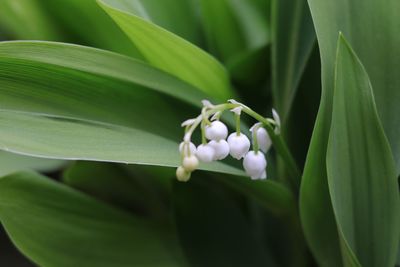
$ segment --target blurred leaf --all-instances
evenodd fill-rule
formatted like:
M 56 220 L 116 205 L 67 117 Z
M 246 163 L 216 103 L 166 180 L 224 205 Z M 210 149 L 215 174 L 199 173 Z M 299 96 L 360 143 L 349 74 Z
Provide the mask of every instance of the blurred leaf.
M 63 38 L 59 33 L 50 17 L 42 10 L 37 0 L 0 0 L 0 28 L 4 28 L 11 35 L 19 39 L 58 40 L 62 40 Z
M 338 43 L 338 48 L 336 64 L 332 124 L 329 136 L 327 155 L 327 164 L 328 182 L 333 208 L 342 242 L 342 250 L 344 250 L 344 242 L 355 255 L 363 266 L 394 266 L 400 234 L 400 199 L 398 189 L 396 171 L 390 148 L 379 119 L 375 104 L 371 86 L 368 76 L 363 66 L 341 34 Z M 349 262 L 347 258 L 343 258 L 345 264 Z
M 43 10 L 52 18 L 59 30 L 64 32 L 64 36 L 68 37 L 68 41 L 81 44 L 108 50 L 128 55 L 140 59 L 144 58 L 129 39 L 113 21 L 98 5 L 95 0 L 59 0 L 55 1 L 41 0 L 34 0 L 39 2 Z M 46 39 L 40 38 L 40 40 L 48 40 Z M 60 41 L 60 39 L 55 40 Z
M 191 0 L 165 0 L 161 1 L 157 0 L 120 0 L 116 1 L 112 1 L 112 6 L 123 11 L 134 14 L 167 30 L 172 32 L 189 41 L 196 44 L 201 44 L 201 39 L 200 24 L 196 12 L 195 5 L 191 4 Z
M 203 25 L 205 30 L 209 48 L 213 54 L 226 63 L 231 64 L 232 60 L 237 62 L 239 57 L 241 58 L 267 45 L 269 41 L 269 27 L 267 19 L 263 16 L 268 10 L 258 9 L 256 5 L 250 1 L 224 0 L 211 1 L 205 0 L 200 0 Z
M 314 28 L 306 0 L 273 0 L 272 4 L 272 85 L 274 104 L 284 122 L 288 118 L 305 66 L 310 56 L 315 40 L 315 35 Z
M 337 230 L 335 223 L 328 190 L 326 168 L 326 153 L 329 131 L 331 124 L 335 53 L 338 32 L 342 31 L 365 67 L 371 81 L 375 96 L 378 113 L 392 149 L 397 168 L 397 174 L 400 170 L 400 138 L 399 140 L 400 123 L 398 99 L 400 99 L 400 77 L 398 73 L 400 61 L 400 54 L 397 50 L 400 46 L 400 36 L 398 32 L 400 25 L 400 17 L 396 14 L 400 7 L 400 2 L 396 0 L 381 1 L 367 0 L 346 0 L 330 1 L 308 0 L 312 15 L 318 39 L 321 54 L 322 68 L 322 82 L 323 88 L 320 107 L 309 151 L 303 178 L 301 192 L 301 213 L 305 234 L 312 250 L 320 265 L 337 267 L 342 265 L 337 260 L 341 258 Z
M 272 180 L 262 181 L 254 181 L 246 177 L 235 177 L 232 176 L 228 177 L 221 177 L 220 182 L 226 184 L 227 186 L 249 198 L 253 199 L 256 202 L 262 207 L 270 212 L 276 216 L 289 216 L 296 211 L 296 206 L 294 197 L 292 193 L 288 188 L 281 184 L 277 182 Z
M 9 42 L 0 44 L 0 99 L 1 109 L 0 116 L 2 148 L 15 152 L 44 157 L 67 159 L 95 160 L 168 166 L 176 166 L 180 164 L 180 156 L 177 150 L 177 142 L 172 140 L 179 140 L 182 135 L 180 124 L 194 110 L 192 106 L 176 99 L 199 104 L 203 94 L 191 86 L 144 63 L 119 55 L 99 50 L 76 46 L 50 43 Z M 219 163 L 204 165 L 205 169 L 211 169 L 243 174 L 241 170 Z
M 164 244 L 170 237 L 158 226 L 95 200 L 69 188 L 36 174 L 27 172 L 14 174 L 0 179 L 0 219 L 7 232 L 15 244 L 23 253 L 40 266 L 57 266 L 61 267 L 80 266 L 153 266 L 180 266 L 169 249 L 173 249 L 174 243 Z
M 230 5 L 229 0 L 216 0 L 212 1 L 206 0 L 200 0 L 201 11 L 203 24 L 209 49 L 215 56 L 225 62 L 234 56 L 240 53 L 246 49 L 246 41 L 239 27 L 239 23 Z
M 77 189 L 114 205 L 134 212 L 137 214 L 142 214 L 148 216 L 152 216 L 156 218 L 166 217 L 166 206 L 160 194 L 155 186 L 149 182 L 149 177 L 134 177 L 121 165 L 107 163 L 89 162 L 77 162 L 64 173 L 63 181 L 68 185 Z
M 149 62 L 153 65 L 167 72 L 172 74 L 202 90 L 210 96 L 223 101 L 232 97 L 232 93 L 229 83 L 229 79 L 226 71 L 222 65 L 214 58 L 202 50 L 187 41 L 160 27 L 138 16 L 123 11 L 114 7 L 114 5 L 119 6 L 120 0 L 98 1 L 104 9 L 117 23 L 126 33 L 135 44 Z
M 52 171 L 62 166 L 65 162 L 58 160 L 54 160 L 42 159 L 31 157 L 19 155 L 3 151 L 0 151 L 0 176 L 4 176 L 13 172 L 22 170 L 26 170 L 47 171 Z
M 252 232 L 252 227 L 234 201 L 231 196 L 219 188 L 216 183 L 205 177 L 194 177 L 191 182 L 186 184 L 177 182 L 174 185 L 174 190 L 173 199 L 175 211 L 175 219 L 182 247 L 191 266 L 217 266 L 228 266 L 233 267 L 254 266 L 274 266 L 272 261 L 266 256 L 261 239 Z
M 243 1 L 239 0 L 228 0 L 231 7 L 237 19 L 244 38 L 246 42 L 247 49 L 252 50 L 257 49 L 270 43 L 270 23 L 269 19 L 270 7 L 270 0 L 264 0 L 263 4 L 258 4 L 256 0 Z

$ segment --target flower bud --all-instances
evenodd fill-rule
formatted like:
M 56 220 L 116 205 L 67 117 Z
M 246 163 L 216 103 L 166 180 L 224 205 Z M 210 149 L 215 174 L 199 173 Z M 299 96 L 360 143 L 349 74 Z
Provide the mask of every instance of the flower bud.
M 213 147 L 212 147 L 208 144 L 204 144 L 197 146 L 197 150 L 196 155 L 199 160 L 203 162 L 208 163 L 213 161 L 215 155 L 215 151 Z
M 266 177 L 266 170 L 267 162 L 263 153 L 259 152 L 251 151 L 246 154 L 246 155 L 243 161 L 243 166 L 245 170 L 247 175 L 251 177 L 253 179 L 265 179 Z
M 189 143 L 181 142 L 179 146 L 179 152 L 184 156 L 195 155 L 196 153 L 196 146 L 191 142 Z M 189 145 L 189 149 L 188 151 L 188 147 Z M 189 152 L 191 153 L 188 153 Z
M 228 134 L 228 130 L 224 123 L 223 123 L 220 121 L 214 121 L 210 124 L 212 125 L 207 125 L 205 128 L 205 135 L 207 139 L 212 140 L 218 141 L 221 140 L 226 139 L 226 138 Z
M 237 133 L 232 133 L 228 138 L 228 142 L 230 150 L 230 155 L 234 158 L 239 160 L 240 159 L 245 156 L 248 151 L 249 151 L 250 146 L 250 142 L 247 136 L 241 133 L 239 134 L 241 135 L 237 135 Z
M 265 154 L 269 150 L 272 144 L 272 142 L 265 128 L 261 127 L 257 129 L 257 138 L 259 147 Z
M 177 180 L 182 182 L 186 182 L 190 179 L 191 173 L 187 171 L 181 166 L 177 168 L 176 173 Z
M 183 167 L 186 171 L 191 172 L 197 169 L 199 162 L 196 156 L 192 155 L 190 156 L 188 156 L 184 157 L 182 164 Z
M 229 154 L 230 149 L 228 144 L 227 141 L 224 140 L 216 141 L 213 140 L 209 142 L 209 144 L 215 151 L 214 160 L 221 160 L 227 157 Z

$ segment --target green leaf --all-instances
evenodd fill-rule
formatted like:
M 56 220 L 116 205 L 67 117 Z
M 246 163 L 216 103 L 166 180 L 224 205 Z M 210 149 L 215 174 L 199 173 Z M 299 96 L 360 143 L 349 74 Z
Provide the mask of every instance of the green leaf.
M 160 227 L 150 222 L 97 201 L 72 189 L 36 174 L 27 172 L 14 174 L 0 179 L 0 220 L 16 246 L 35 263 L 41 266 L 57 266 L 61 267 L 80 266 L 175 266 L 181 266 L 172 251 L 175 244 Z
M 37 0 L 21 0 L 17 1 L 13 0 L 2 0 L 0 3 L 0 29 L 2 28 L 8 32 L 13 37 L 20 39 L 32 39 L 55 40 L 62 40 L 63 37 L 58 33 L 50 16 L 43 11 Z
M 63 181 L 68 185 L 104 201 L 133 212 L 158 219 L 165 219 L 167 216 L 167 208 L 163 200 L 160 188 L 161 186 L 153 182 L 153 178 L 148 175 L 143 174 L 139 176 L 133 175 L 122 165 L 94 162 L 77 162 L 64 173 Z
M 119 0 L 98 1 L 104 9 L 116 22 L 138 48 L 147 60 L 153 65 L 193 85 L 209 95 L 223 101 L 232 97 L 232 92 L 229 83 L 227 73 L 223 66 L 214 58 L 202 50 L 185 40 L 139 16 L 128 13 L 114 7 L 114 5 L 118 6 Z
M 390 148 L 377 113 L 371 85 L 367 74 L 362 64 L 341 34 L 338 41 L 332 122 L 329 138 L 327 157 L 328 182 L 333 208 L 342 242 L 347 244 L 363 266 L 393 266 L 396 260 L 397 248 L 400 235 L 400 199 L 398 189 L 396 171 Z M 344 257 L 343 262 L 347 263 L 348 259 Z
M 31 157 L 24 156 L 11 153 L 3 151 L 0 151 L 0 176 L 6 175 L 16 171 L 25 170 L 48 171 L 52 171 L 62 166 L 65 162 L 58 160 L 48 160 Z
M 180 165 L 180 157 L 177 151 L 177 142 L 183 134 L 179 123 L 194 113 L 193 105 L 183 103 L 199 104 L 204 95 L 191 86 L 142 62 L 123 56 L 99 50 L 76 46 L 51 43 L 10 42 L 0 44 L 0 133 L 0 147 L 14 152 L 50 158 L 94 160 L 172 166 Z M 242 174 L 242 171 L 221 163 L 203 166 L 206 170 L 213 169 Z
M 98 6 L 95 0 L 60 0 L 56 1 L 38 0 L 34 0 L 39 2 L 43 11 L 47 14 L 52 17 L 55 25 L 63 34 L 69 42 L 77 43 L 95 47 L 112 51 L 128 55 L 139 59 L 143 59 L 143 57 L 134 45 L 130 41 L 127 37 L 108 15 Z M 48 39 L 39 39 L 43 41 Z M 55 41 L 61 41 L 59 38 Z
M 214 181 L 203 176 L 196 176 L 187 184 L 177 182 L 174 184 L 173 199 L 177 229 L 182 247 L 187 258 L 191 266 L 211 266 L 209 267 L 226 266 L 239 267 L 246 266 L 275 266 L 267 256 L 261 241 L 262 237 L 255 234 L 254 229 L 232 197 L 225 191 Z
M 322 70 L 322 82 L 323 88 L 320 107 L 308 155 L 303 177 L 301 192 L 301 212 L 304 231 L 314 255 L 320 264 L 326 266 L 339 266 L 340 252 L 337 230 L 330 201 L 326 173 L 326 151 L 331 120 L 334 79 L 334 67 L 338 32 L 342 31 L 365 67 L 370 78 L 374 92 L 378 113 L 390 144 L 397 168 L 397 173 L 400 173 L 400 127 L 400 123 L 398 99 L 400 99 L 400 77 L 397 71 L 400 67 L 400 54 L 397 49 L 400 45 L 400 36 L 398 32 L 400 25 L 400 18 L 396 13 L 400 8 L 400 2 L 396 0 L 381 1 L 367 0 L 348 0 L 330 1 L 308 0 L 316 31 L 321 54 Z
M 315 35 L 314 28 L 306 0 L 272 0 L 272 11 L 272 88 L 274 104 L 280 115 L 284 121 L 288 118 L 305 66 L 311 54 L 315 41 Z

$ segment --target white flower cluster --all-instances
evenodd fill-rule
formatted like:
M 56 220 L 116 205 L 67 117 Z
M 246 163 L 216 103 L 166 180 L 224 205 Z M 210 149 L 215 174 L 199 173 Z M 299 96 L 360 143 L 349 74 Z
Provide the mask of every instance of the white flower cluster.
M 199 162 L 209 163 L 215 161 L 224 159 L 229 155 L 238 160 L 243 159 L 243 166 L 247 175 L 254 179 L 266 179 L 266 172 L 267 162 L 264 154 L 270 149 L 272 143 L 267 131 L 264 127 L 262 123 L 256 123 L 250 130 L 252 133 L 253 150 L 250 150 L 251 143 L 248 137 L 244 134 L 240 132 L 240 115 L 243 109 L 251 110 L 247 107 L 231 99 L 230 104 L 215 106 L 208 101 L 203 101 L 203 106 L 202 114 L 198 118 L 185 121 L 181 126 L 186 127 L 186 133 L 183 141 L 179 146 L 179 151 L 182 157 L 182 165 L 176 170 L 176 176 L 179 181 L 188 181 L 193 171 L 197 169 Z M 232 133 L 228 137 L 228 129 L 226 125 L 219 120 L 222 110 L 232 107 L 231 111 L 234 112 L 237 118 L 237 131 Z M 196 147 L 191 141 L 191 135 L 195 128 L 201 123 L 203 143 Z M 276 124 L 275 134 L 280 125 Z M 274 117 L 278 115 L 274 110 Z M 212 121 L 208 120 L 210 116 Z

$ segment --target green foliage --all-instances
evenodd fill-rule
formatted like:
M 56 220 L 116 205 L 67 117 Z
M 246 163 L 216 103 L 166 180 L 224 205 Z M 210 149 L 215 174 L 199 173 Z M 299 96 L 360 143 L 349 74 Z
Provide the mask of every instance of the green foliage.
M 0 222 L 13 243 L 29 260 L 40 266 L 154 266 L 216 266 L 221 267 L 294 266 L 367 266 L 392 267 L 399 263 L 400 223 L 399 177 L 400 171 L 400 74 L 400 34 L 400 1 L 346 0 L 60 0 L 2 0 L 0 4 L 0 148 Z M 199 114 L 202 100 L 207 99 L 216 104 L 233 98 L 246 104 L 245 112 L 264 124 L 274 144 L 267 156 L 268 180 L 254 181 L 245 176 L 241 162 L 232 160 L 201 165 L 187 184 L 176 181 L 175 170 L 183 161 L 177 148 L 185 132 L 180 123 Z M 282 120 L 281 129 L 269 119 L 272 107 L 277 110 Z M 234 119 L 224 114 L 230 132 L 234 131 Z M 245 134 L 254 121 L 241 123 Z M 192 142 L 199 143 L 201 137 L 195 132 Z M 11 265 L 0 258 L 0 265 Z
M 340 237 L 342 251 L 349 249 L 349 252 L 344 253 L 343 261 L 346 266 L 353 261 L 347 255 L 354 255 L 363 266 L 393 266 L 396 258 L 396 246 L 400 232 L 400 200 L 397 185 L 397 177 L 395 167 L 390 148 L 380 122 L 377 112 L 370 82 L 364 68 L 342 35 L 340 35 L 337 51 L 332 121 L 329 137 L 327 155 L 327 165 L 328 181 L 332 203 Z

